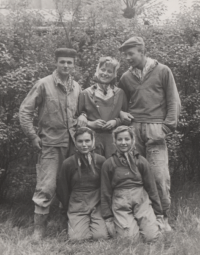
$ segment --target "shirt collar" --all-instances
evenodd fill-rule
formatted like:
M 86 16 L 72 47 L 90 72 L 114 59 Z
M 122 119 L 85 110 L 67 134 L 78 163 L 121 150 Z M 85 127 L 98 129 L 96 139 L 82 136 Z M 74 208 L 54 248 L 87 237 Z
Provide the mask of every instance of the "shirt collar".
M 99 85 L 98 83 L 97 85 L 97 89 L 104 92 L 106 89 L 107 93 L 111 88 L 110 85 L 106 86 L 105 89 L 102 89 Z
M 58 73 L 56 69 L 53 73 L 53 77 L 55 82 L 55 85 L 58 86 L 60 85 L 65 92 L 71 92 L 74 88 L 74 83 L 72 78 L 70 74 L 69 77 L 66 83 L 66 85 L 64 84 L 60 78 Z
M 135 75 L 140 79 L 143 79 L 146 74 L 150 71 L 157 65 L 157 61 L 148 57 L 146 62 L 144 68 L 141 70 L 137 68 L 130 67 L 129 70 L 131 72 Z

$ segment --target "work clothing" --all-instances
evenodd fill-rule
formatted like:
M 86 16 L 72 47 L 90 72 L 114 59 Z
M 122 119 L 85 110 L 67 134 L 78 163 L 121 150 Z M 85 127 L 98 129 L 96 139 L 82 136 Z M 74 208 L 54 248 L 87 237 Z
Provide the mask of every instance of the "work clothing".
M 54 73 L 38 81 L 33 87 L 24 100 L 21 105 L 19 114 L 21 127 L 26 135 L 32 140 L 38 136 L 41 138 L 43 147 L 44 146 L 63 147 L 68 147 L 69 137 L 69 132 L 72 139 L 74 139 L 75 125 L 77 124 L 77 120 L 75 117 L 77 110 L 79 94 L 81 93 L 81 89 L 78 83 L 69 78 L 70 88 L 67 92 L 67 87 L 62 84 L 60 80 L 58 80 L 55 70 Z M 35 111 L 38 106 L 38 135 L 35 131 L 33 125 L 33 119 Z
M 179 96 L 173 76 L 172 72 L 167 66 L 147 58 L 146 64 L 142 71 L 137 70 L 130 67 L 128 71 L 124 73 L 120 80 L 119 87 L 125 91 L 129 104 L 128 111 L 135 118 L 131 125 L 135 128 L 136 140 L 136 148 L 141 155 L 145 157 L 150 162 L 151 169 L 154 174 L 162 206 L 165 216 L 167 216 L 170 206 L 170 178 L 168 166 L 168 153 L 165 140 L 165 136 L 176 128 L 180 111 L 181 105 Z
M 59 147 L 43 146 L 41 151 L 38 156 L 38 162 L 36 166 L 36 170 L 37 178 L 36 188 L 33 196 L 33 200 L 35 204 L 35 213 L 40 214 L 48 214 L 50 209 L 51 202 L 52 202 L 55 196 L 56 186 L 56 181 L 58 174 L 61 169 L 62 164 L 65 159 L 66 159 L 68 155 L 69 149 L 68 147 Z
M 40 214 L 48 214 L 50 205 L 55 195 L 56 183 L 57 175 L 61 167 L 63 161 L 73 150 L 73 144 L 72 140 L 74 139 L 75 126 L 77 122 L 75 115 L 77 110 L 78 100 L 81 89 L 79 85 L 70 76 L 66 84 L 62 83 L 56 69 L 53 74 L 43 78 L 36 83 L 21 104 L 19 114 L 21 127 L 26 135 L 32 140 L 33 140 L 39 136 L 43 145 L 38 157 L 38 162 L 36 166 L 37 180 L 36 189 L 33 198 L 35 205 L 35 213 Z M 37 135 L 33 125 L 33 119 L 35 110 L 38 106 L 38 130 Z
M 153 174 L 151 172 L 148 162 L 141 156 L 137 152 L 133 157 L 134 161 L 130 158 L 129 162 L 131 162 L 131 169 L 126 159 L 120 159 L 117 151 L 113 156 L 106 160 L 102 167 L 101 184 L 101 205 L 102 215 L 104 219 L 107 219 L 114 216 L 117 234 L 123 236 L 135 237 L 139 235 L 139 231 L 145 241 L 153 241 L 159 234 L 159 230 L 155 215 L 161 215 L 163 214 L 161 205 Z
M 67 216 L 68 220 L 68 234 L 70 239 L 74 240 L 106 238 L 108 236 L 105 224 L 100 212 L 100 173 L 102 165 L 105 160 L 105 158 L 97 154 L 93 153 L 94 172 L 92 171 L 92 167 L 86 162 L 86 158 L 83 159 L 84 155 L 79 160 L 79 156 L 76 152 L 76 154 L 70 157 L 63 162 L 62 168 L 57 181 L 57 195 L 62 204 Z M 79 161 L 81 162 L 81 167 L 79 162 Z
M 91 87 L 86 89 L 82 92 L 80 96 L 78 108 L 79 114 L 83 112 L 87 114 L 88 121 L 94 121 L 100 119 L 107 121 L 112 120 L 116 120 L 118 127 L 122 123 L 119 117 L 120 110 L 127 111 L 127 102 L 125 94 L 122 90 L 115 87 L 112 88 L 108 87 L 108 95 L 104 97 L 102 95 L 101 89 L 98 85 L 94 85 Z M 114 152 L 116 148 L 113 144 L 112 134 L 112 130 L 95 129 L 96 150 L 95 151 L 100 154 L 107 158 L 111 156 Z
M 157 187 L 163 210 L 165 216 L 167 216 L 169 211 L 171 202 L 170 191 L 170 177 L 168 165 L 168 154 L 167 145 L 165 139 L 167 133 L 164 131 L 163 126 L 165 124 L 147 123 L 139 123 L 133 122 L 133 126 L 135 131 L 135 136 L 136 134 L 135 141 L 136 147 L 139 153 L 147 159 L 151 167 L 151 170 L 154 174 Z
M 179 96 L 173 76 L 171 70 L 166 66 L 160 63 L 156 62 L 155 66 L 153 65 L 151 69 L 147 72 L 142 81 L 134 74 L 131 68 L 123 74 L 120 80 L 119 84 L 119 88 L 123 89 L 127 97 L 128 101 L 128 112 L 131 113 L 134 118 L 135 122 L 148 123 L 164 123 L 170 130 L 174 130 L 176 128 L 180 111 L 180 101 Z

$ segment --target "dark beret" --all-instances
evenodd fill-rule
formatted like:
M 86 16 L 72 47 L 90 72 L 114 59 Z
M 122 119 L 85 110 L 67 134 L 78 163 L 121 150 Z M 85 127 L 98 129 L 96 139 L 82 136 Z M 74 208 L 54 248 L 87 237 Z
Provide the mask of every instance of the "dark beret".
M 58 48 L 57 50 L 56 48 L 55 55 L 56 58 L 61 57 L 70 57 L 75 58 L 76 56 L 76 52 L 77 54 L 76 50 L 75 50 L 71 48 Z
M 145 44 L 142 38 L 141 37 L 137 37 L 135 36 L 133 37 L 132 37 L 127 40 L 119 47 L 119 51 L 123 51 L 129 48 L 134 47 L 138 45 L 142 45 L 145 46 Z

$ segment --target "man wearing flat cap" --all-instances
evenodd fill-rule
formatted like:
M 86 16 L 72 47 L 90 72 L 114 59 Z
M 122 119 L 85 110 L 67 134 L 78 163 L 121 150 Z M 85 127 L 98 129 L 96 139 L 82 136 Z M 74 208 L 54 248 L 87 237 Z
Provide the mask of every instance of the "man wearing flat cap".
M 74 69 L 74 64 L 76 53 L 75 49 L 64 48 L 60 48 L 55 51 L 56 70 L 50 75 L 41 79 L 35 84 L 22 103 L 19 111 L 20 123 L 25 134 L 29 137 L 32 142 L 33 146 L 39 150 L 38 162 L 36 166 L 37 182 L 33 200 L 35 204 L 34 225 L 34 231 L 33 238 L 38 240 L 43 237 L 45 232 L 50 205 L 55 195 L 56 183 L 57 175 L 63 161 L 69 154 L 70 145 L 72 144 L 73 140 L 74 130 L 77 123 L 81 125 L 83 115 L 77 120 L 75 116 L 77 109 L 78 100 L 81 90 L 79 84 L 73 80 L 71 74 Z M 34 113 L 36 108 L 38 108 L 38 132 L 34 131 L 33 122 Z
M 167 66 L 162 64 L 157 61 L 146 56 L 146 51 L 144 42 L 142 38 L 133 36 L 122 44 L 119 50 L 125 54 L 126 59 L 130 65 L 130 68 L 122 76 L 120 80 L 119 87 L 125 91 L 129 104 L 128 113 L 123 112 L 119 113 L 121 118 L 126 124 L 134 126 L 136 137 L 136 147 L 140 154 L 147 158 L 150 164 L 155 177 L 160 198 L 163 210 L 166 231 L 171 231 L 171 227 L 168 223 L 168 216 L 171 202 L 170 195 L 170 178 L 168 166 L 168 152 L 165 139 L 168 133 L 174 131 L 177 125 L 181 105 L 179 96 L 173 75 L 171 71 Z

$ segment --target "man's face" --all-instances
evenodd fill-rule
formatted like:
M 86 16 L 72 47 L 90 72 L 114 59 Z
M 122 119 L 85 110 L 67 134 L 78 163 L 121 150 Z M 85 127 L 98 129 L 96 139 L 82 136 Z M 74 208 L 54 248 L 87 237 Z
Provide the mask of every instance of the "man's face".
M 74 58 L 70 57 L 58 57 L 56 64 L 57 70 L 58 73 L 62 76 L 68 76 L 73 71 L 74 67 Z
M 140 52 L 137 47 L 131 47 L 133 48 L 129 48 L 125 50 L 124 54 L 126 59 L 130 65 L 131 66 L 134 68 L 140 67 L 143 62 L 144 54 L 145 53 Z

